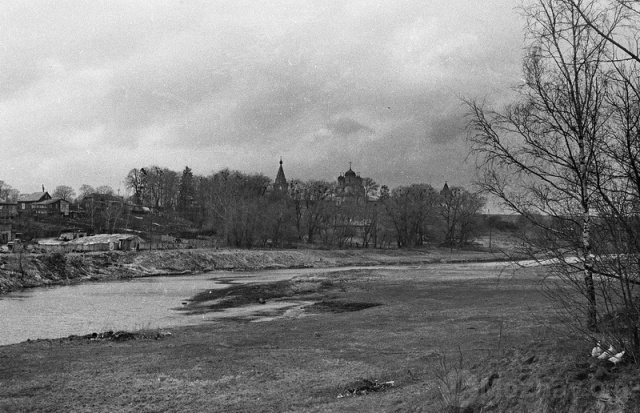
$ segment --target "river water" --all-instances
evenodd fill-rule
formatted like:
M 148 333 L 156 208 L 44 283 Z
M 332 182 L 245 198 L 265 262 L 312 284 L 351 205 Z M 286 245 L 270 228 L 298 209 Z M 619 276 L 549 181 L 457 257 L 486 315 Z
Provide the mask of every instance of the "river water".
M 196 275 L 147 277 L 120 281 L 97 282 L 20 291 L 0 296 L 0 346 L 40 338 L 57 338 L 108 331 L 168 328 L 214 321 L 226 315 L 218 313 L 211 313 L 203 315 L 189 315 L 179 310 L 187 300 L 202 291 L 227 287 L 223 281 L 244 282 L 265 282 L 289 279 L 300 275 L 363 268 L 374 269 L 379 267 L 350 267 L 327 269 L 294 269 L 251 272 L 215 272 Z
M 421 277 L 452 280 L 497 277 L 501 270 L 514 264 L 506 262 L 485 263 L 431 264 L 424 266 L 377 266 L 293 269 L 240 272 L 220 271 L 195 275 L 146 277 L 119 281 L 93 282 L 67 286 L 43 287 L 0 295 L 0 346 L 40 338 L 49 339 L 109 331 L 128 331 L 144 329 L 161 329 L 212 322 L 228 317 L 251 317 L 253 312 L 283 311 L 289 309 L 294 312 L 296 303 L 289 301 L 285 303 L 275 301 L 262 306 L 246 307 L 195 315 L 180 310 L 190 298 L 203 291 L 228 287 L 228 282 L 240 283 L 269 282 L 291 279 L 297 276 L 362 269 L 391 271 L 396 272 L 417 270 Z M 263 321 L 272 319 L 268 317 L 259 317 L 254 321 Z M 301 301 L 299 305 L 310 304 Z

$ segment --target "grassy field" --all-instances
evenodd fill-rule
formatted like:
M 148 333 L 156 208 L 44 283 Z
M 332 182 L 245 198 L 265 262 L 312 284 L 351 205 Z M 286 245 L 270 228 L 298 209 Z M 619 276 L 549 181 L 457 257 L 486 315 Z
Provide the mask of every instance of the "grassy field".
M 90 339 L 85 337 L 55 340 L 43 340 L 0 347 L 0 411 L 7 412 L 343 412 L 529 412 L 640 411 L 640 381 L 635 367 L 601 365 L 589 358 L 590 344 L 574 339 L 555 316 L 555 306 L 541 293 L 537 268 L 506 270 L 503 264 L 429 264 L 401 269 L 349 270 L 317 274 L 269 285 L 232 285 L 224 296 L 195 296 L 184 311 L 228 311 L 230 307 L 253 305 L 261 298 L 268 303 L 293 301 L 317 303 L 295 311 L 262 314 L 276 319 L 250 323 L 248 318 L 237 317 L 199 326 Z

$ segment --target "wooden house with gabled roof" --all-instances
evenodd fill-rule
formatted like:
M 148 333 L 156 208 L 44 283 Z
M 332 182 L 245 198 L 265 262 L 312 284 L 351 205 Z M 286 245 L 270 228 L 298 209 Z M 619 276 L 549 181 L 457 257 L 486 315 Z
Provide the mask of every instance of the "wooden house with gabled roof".
M 23 213 L 27 213 L 32 211 L 32 207 L 34 203 L 42 202 L 48 200 L 52 198 L 47 191 L 43 192 L 37 192 L 29 194 L 23 194 L 19 195 L 17 202 L 18 212 L 19 214 Z
M 69 201 L 59 198 L 52 198 L 43 201 L 37 202 L 31 204 L 31 208 L 36 214 L 47 215 L 55 215 L 59 214 L 61 215 L 68 216 L 70 211 L 69 205 L 71 205 Z

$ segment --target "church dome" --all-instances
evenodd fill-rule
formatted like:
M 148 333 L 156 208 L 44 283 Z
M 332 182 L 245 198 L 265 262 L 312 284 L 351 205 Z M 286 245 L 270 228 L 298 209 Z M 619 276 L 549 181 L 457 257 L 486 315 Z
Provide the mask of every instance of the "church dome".
M 354 177 L 356 176 L 356 174 L 351 168 L 346 172 L 345 173 L 345 177 L 349 176 Z

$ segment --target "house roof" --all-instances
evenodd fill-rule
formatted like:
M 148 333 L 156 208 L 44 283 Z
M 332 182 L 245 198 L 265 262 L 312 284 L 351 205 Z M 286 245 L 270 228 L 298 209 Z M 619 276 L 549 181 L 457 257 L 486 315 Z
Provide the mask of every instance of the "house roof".
M 67 203 L 70 202 L 61 198 L 52 198 L 50 199 L 38 202 L 35 202 L 35 204 L 42 205 L 47 205 L 56 203 L 60 201 L 67 202 Z
M 36 202 L 40 201 L 44 198 L 50 197 L 48 196 L 50 195 L 46 192 L 34 192 L 36 193 L 27 194 L 23 194 L 19 195 L 18 200 L 20 202 Z
M 0 204 L 11 205 L 17 205 L 17 202 L 8 201 L 3 199 L 0 199 Z
M 71 241 L 67 242 L 67 244 L 77 244 L 84 245 L 101 244 L 116 243 L 121 240 L 128 240 L 140 238 L 136 235 L 126 234 L 101 234 L 97 235 L 77 238 Z

